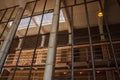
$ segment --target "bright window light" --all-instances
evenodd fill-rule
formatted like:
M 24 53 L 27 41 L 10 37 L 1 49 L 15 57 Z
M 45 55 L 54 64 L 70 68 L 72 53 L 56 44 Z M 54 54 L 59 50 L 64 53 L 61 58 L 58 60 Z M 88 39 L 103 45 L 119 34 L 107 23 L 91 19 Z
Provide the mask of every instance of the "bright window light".
M 42 26 L 49 25 L 53 24 L 52 23 L 52 21 L 53 13 L 46 13 L 48 14 L 44 14 L 43 21 L 42 22 Z M 27 18 L 21 19 L 20 23 L 18 27 L 18 31 L 19 30 L 27 28 L 30 18 L 31 17 Z M 33 17 L 37 24 L 40 26 L 41 22 L 40 24 L 42 16 L 43 15 L 38 15 Z M 59 21 L 60 23 L 65 22 L 65 17 L 64 19 L 63 13 L 64 12 L 60 11 L 60 16 Z M 29 26 L 29 28 L 34 27 L 36 27 L 35 23 L 34 23 L 32 19 L 31 22 Z M 10 27 L 11 26 L 13 22 L 12 20 L 11 22 L 9 22 Z
M 18 31 L 19 30 L 27 28 L 30 18 L 31 17 L 27 18 L 21 19 L 20 23 L 18 27 Z M 31 22 L 29 26 L 31 29 L 31 27 L 35 27 L 35 25 L 33 21 L 31 19 Z M 11 22 L 9 22 L 10 27 L 11 26 L 13 22 L 12 20 Z
M 44 15 L 42 25 L 45 26 L 43 25 L 48 25 L 52 24 L 52 21 L 53 13 L 49 13 Z M 39 15 L 34 17 L 37 23 L 37 25 L 38 23 L 40 27 L 40 23 L 41 21 L 42 15 Z M 62 11 L 60 11 L 60 17 L 59 22 L 65 22 L 65 21 Z

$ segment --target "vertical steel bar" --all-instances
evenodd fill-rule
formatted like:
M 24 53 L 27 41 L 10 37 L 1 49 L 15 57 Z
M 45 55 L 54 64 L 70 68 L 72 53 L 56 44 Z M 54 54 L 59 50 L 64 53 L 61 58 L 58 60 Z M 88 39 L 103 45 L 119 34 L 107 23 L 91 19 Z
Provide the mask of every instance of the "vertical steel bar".
M 7 36 L 5 40 L 4 41 L 3 45 L 0 51 L 0 73 L 1 73 L 3 65 L 5 61 L 7 55 L 10 49 L 11 45 L 11 43 L 12 43 L 15 36 L 15 34 L 17 30 L 20 20 L 22 17 L 24 11 L 23 7 L 21 7 L 19 8 L 14 21 L 10 30 L 10 31 Z M 18 17 L 18 15 L 19 15 L 19 16 Z
M 59 20 L 60 20 L 60 6 L 61 6 L 61 0 L 58 1 L 59 2 L 59 6 L 58 6 L 58 12 L 57 9 L 56 9 L 56 11 L 54 10 L 54 11 L 56 14 L 53 14 L 53 22 L 52 23 L 54 27 L 55 27 L 54 21 L 55 20 L 54 17 L 56 17 L 56 19 L 57 21 L 56 21 L 56 29 L 55 28 L 53 28 L 54 30 L 51 31 L 52 34 L 50 34 L 52 37 L 56 35 L 56 39 L 53 40 L 54 41 L 55 45 L 53 44 L 54 47 L 57 48 L 57 43 L 56 42 L 57 42 L 57 36 L 59 36 L 57 35 L 58 34 L 58 29 L 59 29 Z M 52 80 L 54 80 L 55 77 L 54 77 L 54 74 L 55 74 L 55 65 L 56 65 L 56 51 L 57 51 L 57 49 L 55 50 L 55 53 L 54 53 L 55 54 L 53 58 L 54 58 L 54 61 L 53 61 Z M 57 16 L 58 16 L 58 20 L 57 20 Z M 49 45 L 50 48 L 52 47 Z M 59 13 L 57 14 L 57 12 Z M 56 40 L 56 42 L 54 40 Z M 50 42 L 50 44 L 52 43 Z M 57 0 L 56 1 L 57 2 Z M 54 50 L 53 51 L 54 52 Z M 57 8 L 57 7 L 56 8 Z M 55 32 L 55 33 L 54 32 Z M 49 40 L 50 40 L 50 39 Z M 52 50 L 52 49 L 51 49 Z M 51 51 L 50 51 L 51 52 Z
M 87 5 L 86 0 L 84 0 L 85 11 L 87 23 L 88 29 L 89 40 L 90 46 L 90 51 L 92 64 L 93 77 L 93 80 L 96 80 L 95 68 L 94 57 L 93 51 L 92 38 L 91 34 L 90 25 L 89 18 Z
M 26 37 L 27 37 L 27 34 L 30 24 L 31 23 L 33 14 L 37 3 L 37 2 L 36 0 L 31 14 L 30 19 L 28 23 L 27 28 L 25 34 L 23 38 L 23 43 L 21 44 L 21 48 L 16 62 L 16 66 L 15 66 L 13 74 L 11 79 L 13 80 L 17 69 L 20 58 L 24 45 Z
M 47 58 L 45 69 L 44 76 L 43 80 L 53 80 L 53 76 L 55 65 L 56 50 L 56 46 L 57 42 L 56 44 L 57 36 L 58 28 L 59 24 L 59 20 L 60 8 L 61 0 L 56 0 L 55 5 L 53 17 L 52 25 L 50 34 L 49 43 L 48 49 Z
M 40 25 L 37 36 L 36 42 L 33 54 L 32 61 L 31 66 L 30 64 L 30 69 L 28 77 L 28 80 L 30 80 L 31 76 L 32 70 L 34 59 L 36 52 L 39 40 L 39 37 L 42 25 L 44 14 L 45 9 L 47 1 L 48 0 L 45 0 L 43 10 L 42 12 L 44 12 L 40 15 L 42 15 L 40 23 Z
M 106 29 L 110 43 L 110 45 L 112 52 L 113 58 L 115 62 L 116 69 L 118 74 L 119 80 L 120 78 L 120 73 L 118 64 L 117 59 L 115 53 L 114 47 L 113 47 L 111 34 L 109 28 L 108 23 L 106 18 L 106 14 L 103 7 L 102 8 L 102 4 L 100 0 L 99 0 L 99 4 L 104 15 L 103 17 L 105 24 Z M 104 2 L 104 4 L 105 4 L 105 3 Z
M 2 16 L 0 20 L 0 24 L 1 23 L 8 9 L 5 9 L 5 11 Z
M 1 34 L 0 35 L 0 39 L 4 33 L 5 29 L 6 29 L 9 22 L 14 12 L 16 7 L 14 7 L 12 11 L 6 24 Z
M 72 61 L 72 65 L 71 72 L 72 79 L 70 80 L 74 80 L 74 31 L 73 18 L 73 7 L 71 7 L 71 25 L 72 23 L 71 30 L 72 33 L 71 40 L 72 38 L 71 42 L 72 40 L 71 45 L 72 51 L 71 55 L 72 53 L 72 59 L 71 57 Z

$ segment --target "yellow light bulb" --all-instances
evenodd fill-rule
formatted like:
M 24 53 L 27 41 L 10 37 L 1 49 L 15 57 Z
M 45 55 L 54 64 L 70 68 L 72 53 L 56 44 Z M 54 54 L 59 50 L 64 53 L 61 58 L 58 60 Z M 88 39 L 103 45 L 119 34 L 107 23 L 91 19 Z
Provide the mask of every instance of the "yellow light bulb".
M 101 13 L 100 11 L 98 14 L 98 17 L 102 17 L 103 15 L 102 11 Z

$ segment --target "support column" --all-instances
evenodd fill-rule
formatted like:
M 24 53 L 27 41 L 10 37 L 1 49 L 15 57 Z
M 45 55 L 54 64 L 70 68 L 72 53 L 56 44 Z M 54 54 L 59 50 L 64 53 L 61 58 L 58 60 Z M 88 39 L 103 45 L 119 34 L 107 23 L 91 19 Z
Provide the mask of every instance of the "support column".
M 41 44 L 41 45 L 39 46 L 44 47 L 46 36 L 44 35 L 42 35 Z M 43 29 L 41 27 L 41 34 L 44 34 L 45 33 Z
M 107 20 L 107 12 L 106 14 L 105 9 L 108 7 L 105 6 L 106 2 L 105 0 L 104 0 L 104 4 L 105 8 L 101 6 L 103 5 L 102 4 L 100 0 L 99 1 L 99 3 L 102 11 L 104 11 L 104 15 L 106 16 L 103 17 L 105 24 L 106 31 L 109 39 L 111 51 L 111 55 L 113 55 L 110 57 L 113 57 L 116 69 L 118 74 L 118 78 L 120 79 L 120 74 L 118 62 L 115 54 L 115 50 L 113 45 L 113 41 L 111 35 L 109 28 L 109 26 Z
M 69 44 L 72 44 L 72 34 L 69 34 Z M 71 33 L 72 33 L 71 28 L 69 28 L 68 32 Z
M 15 20 L 14 20 L 10 30 L 7 35 L 5 39 L 2 47 L 0 51 L 0 71 L 1 73 L 3 63 L 4 63 L 6 57 L 8 52 L 13 39 L 16 32 L 17 28 L 22 16 L 24 10 L 25 4 L 23 4 L 19 3 L 21 4 L 18 10 L 16 15 Z M 22 1 L 22 3 L 23 3 L 23 2 Z
M 98 23 L 100 35 L 101 33 L 102 35 L 101 34 L 100 39 L 104 41 L 105 40 L 105 36 L 103 35 L 104 34 L 103 29 L 103 17 L 98 17 Z
M 56 46 L 57 34 L 58 30 L 59 20 L 60 6 L 61 0 L 56 0 L 55 5 L 54 13 L 53 16 L 53 20 L 51 30 L 49 41 L 48 51 L 47 55 L 47 59 L 45 69 L 44 76 L 43 80 L 53 80 L 53 75 L 55 64 L 55 59 L 56 55 L 55 57 L 56 53 Z
M 104 15 L 101 8 L 102 5 L 104 9 L 104 1 L 103 0 L 99 0 L 101 1 L 101 6 L 99 3 L 99 10 L 98 17 L 98 21 L 99 33 L 101 34 L 100 37 L 101 41 L 105 41 L 106 39 L 105 38 L 103 26 L 103 17 Z M 101 45 L 101 46 L 103 57 L 104 60 L 107 60 L 107 63 L 108 67 L 110 63 L 109 60 L 109 56 L 110 58 L 109 54 L 108 47 L 107 45 Z
M 42 47 L 44 47 L 45 41 L 46 36 L 44 35 L 42 35 L 41 46 Z
M 18 50 L 21 49 L 21 44 L 22 46 L 23 39 L 21 39 L 23 38 L 19 39 L 19 43 L 17 48 Z
M 104 15 L 99 5 L 99 13 L 98 13 L 98 27 L 99 27 L 99 32 L 101 35 L 100 36 L 101 41 L 105 41 L 106 39 L 105 39 L 104 30 L 103 30 L 103 16 Z M 107 46 L 106 45 L 101 45 L 102 53 L 103 54 L 103 57 L 105 59 L 108 60 L 109 57 L 108 56 Z M 104 1 L 102 1 L 102 4 L 104 4 Z M 102 6 L 103 6 L 103 5 Z
M 98 20 L 98 25 L 100 34 L 103 34 L 101 36 L 100 37 L 103 42 L 105 40 L 105 36 L 103 35 L 104 34 L 103 27 L 103 13 L 100 6 L 99 7 Z M 101 3 L 104 4 L 104 3 L 105 2 Z
M 103 17 L 101 16 L 102 17 L 98 17 L 98 21 L 99 33 L 101 34 L 100 37 L 101 41 L 105 41 L 106 40 L 104 35 L 103 24 Z M 107 46 L 105 45 L 101 45 L 102 52 L 103 56 L 104 59 L 108 59 L 108 55 Z
M 68 37 L 68 44 L 71 45 L 72 43 L 72 30 L 71 29 L 72 25 L 71 21 L 72 23 L 71 16 L 72 12 L 71 15 L 68 9 L 69 8 L 65 8 L 66 17 L 68 18 L 66 18 L 68 22 L 67 21 L 68 25 L 68 33 L 70 33 Z M 66 0 L 62 0 L 63 5 L 66 6 L 67 4 Z

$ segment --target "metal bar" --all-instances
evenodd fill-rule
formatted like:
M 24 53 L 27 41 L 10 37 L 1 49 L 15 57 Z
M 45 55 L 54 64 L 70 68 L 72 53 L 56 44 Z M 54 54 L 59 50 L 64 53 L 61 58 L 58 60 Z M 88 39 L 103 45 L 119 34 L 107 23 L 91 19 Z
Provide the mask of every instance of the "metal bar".
M 7 7 L 9 8 L 0 9 L 0 11 L 7 9 L 9 9 L 15 7 L 19 7 L 19 5 L 14 5 L 16 6 Z M 41 1 L 39 0 L 34 0 L 36 1 L 30 1 L 26 3 L 31 3 L 37 1 Z
M 97 70 L 105 70 L 112 69 L 116 70 L 116 67 L 102 67 L 100 68 L 94 68 Z M 92 72 L 92 68 L 80 68 L 78 69 L 82 71 L 83 69 L 83 71 L 86 70 L 91 70 Z M 38 67 L 39 68 L 43 70 L 44 68 L 44 66 L 42 65 L 36 65 L 33 67 Z M 3 68 L 14 68 L 14 66 L 3 66 Z M 25 68 L 23 67 L 27 68 L 30 66 L 18 66 L 18 68 Z M 63 69 L 69 69 L 66 67 L 67 66 L 63 67 Z M 79 68 L 75 68 L 74 71 L 77 71 L 75 70 Z M 57 68 L 59 71 L 61 68 Z M 40 67 L 41 67 L 42 68 L 40 68 Z M 119 68 L 120 70 L 120 67 Z
M 0 24 L 1 23 L 8 9 L 5 9 L 5 10 L 0 20 Z
M 0 65 L 0 73 L 1 73 L 3 65 L 5 61 L 7 55 L 10 49 L 12 43 L 15 36 L 15 34 L 17 30 L 20 20 L 22 17 L 24 10 L 22 7 L 20 7 L 16 15 L 14 22 L 13 21 L 14 25 L 13 23 L 11 29 L 9 32 L 5 40 L 4 41 L 3 45 L 0 51 L 0 55 L 1 59 L 0 62 L 1 60 Z M 18 17 L 18 15 L 19 15 L 19 16 Z
M 80 3 L 78 4 L 70 5 L 63 7 L 59 7 L 62 9 L 63 8 L 70 7 L 74 6 L 73 7 L 75 6 L 84 5 L 84 3 Z M 43 13 L 47 13 L 45 14 L 55 11 L 52 9 L 51 9 L 44 11 L 45 12 Z M 88 5 L 88 3 L 97 2 L 99 0 L 93 0 L 95 1 L 90 1 L 86 2 Z M 43 12 L 39 12 L 40 13 L 34 14 L 32 15 L 34 16 L 41 15 Z M 30 16 L 25 17 L 27 16 L 23 16 L 23 18 L 22 19 L 30 17 Z M 1 23 L 5 23 L 7 22 L 3 22 Z M 12 21 L 12 20 L 11 19 L 11 21 Z
M 75 4 L 62 7 L 59 8 L 63 9 L 61 8 L 72 7 L 82 5 L 84 5 L 84 2 L 76 4 Z M 86 4 L 96 2 L 99 0 L 92 0 L 94 1 L 90 1 L 86 2 Z
M 88 8 L 87 7 L 86 0 L 84 0 L 84 4 L 85 8 L 86 17 L 88 29 L 89 40 L 90 46 L 90 51 L 92 64 L 93 74 L 93 80 L 96 80 L 95 65 L 94 60 L 93 47 L 91 34 L 90 25 L 88 13 Z
M 83 36 L 81 36 L 75 37 L 76 40 L 79 39 L 89 38 L 89 36 L 87 35 Z M 106 35 L 108 34 L 106 33 L 102 34 L 96 34 L 91 36 L 92 38 L 101 36 Z
M 56 65 L 57 37 L 58 36 L 58 29 L 59 29 L 59 20 L 60 20 L 60 6 L 61 6 L 61 0 L 56 0 L 56 9 L 54 10 L 54 14 L 53 14 L 53 21 L 52 24 L 53 26 L 52 26 L 53 27 L 50 34 L 50 38 L 49 38 L 49 41 L 51 39 L 52 40 L 53 36 L 55 36 L 53 41 L 53 44 L 51 45 L 51 43 L 52 41 L 49 42 L 49 47 L 48 47 L 48 54 L 47 54 L 47 57 L 48 57 L 48 55 L 50 55 L 49 53 L 51 53 L 51 51 L 49 51 L 49 50 L 53 50 L 54 53 L 54 56 L 53 57 L 54 60 L 53 60 L 53 64 L 50 65 L 53 65 L 53 68 L 52 68 L 53 70 L 52 70 L 52 80 L 54 80 L 55 77 L 54 77 L 54 74 L 55 74 L 55 65 Z M 52 49 L 52 45 L 53 45 L 53 49 Z M 57 21 L 54 21 L 54 20 L 57 20 Z M 58 4 L 57 1 L 59 2 Z M 55 24 L 54 22 L 56 22 Z M 54 48 L 56 49 L 54 50 Z M 49 66 L 49 63 L 48 63 Z M 47 63 L 47 61 L 46 62 Z M 56 26 L 56 27 L 55 26 Z M 56 28 L 56 29 L 55 29 Z M 54 32 L 55 32 L 55 33 Z M 56 35 L 56 36 L 55 36 Z M 56 38 L 55 37 L 56 37 Z M 55 40 L 55 41 L 54 41 Z M 50 49 L 51 48 L 51 49 Z M 50 58 L 50 57 L 49 58 Z M 48 59 L 49 60 L 49 59 Z M 49 62 L 49 61 L 48 61 Z
M 41 32 L 42 25 L 44 14 L 45 9 L 47 2 L 47 0 L 45 0 L 43 9 L 43 13 L 41 18 L 40 25 L 37 36 L 36 42 L 34 50 L 32 60 L 32 64 L 31 62 L 30 68 L 28 80 L 30 80 L 32 71 L 33 64 L 35 55 L 37 48 L 39 40 L 40 30 Z
M 0 11 L 7 9 L 9 9 L 15 7 L 15 6 L 18 7 L 20 5 L 16 5 L 8 8 L 0 9 Z M 91 1 L 86 2 L 89 3 L 98 1 L 99 0 L 95 0 Z M 35 1 L 33 1 L 28 2 L 31 3 Z M 79 3 L 80 5 L 85 3 Z M 59 8 L 63 8 L 65 7 L 61 7 Z M 39 1 L 41 0 L 36 0 Z M 75 3 L 74 6 L 76 5 Z M 69 7 L 71 7 L 70 5 Z M 78 5 L 78 4 L 77 3 L 77 5 Z
M 100 0 L 99 1 L 99 3 L 100 7 L 104 14 L 103 18 L 105 23 L 106 30 L 108 34 L 109 42 L 110 40 L 110 45 L 112 52 L 113 58 L 115 62 L 116 69 L 118 74 L 118 78 L 120 79 L 120 73 L 118 64 L 117 59 L 115 53 L 114 46 L 113 48 L 113 43 L 111 35 L 108 24 L 105 12 L 103 6 L 102 8 L 102 4 Z M 104 4 L 105 6 L 105 3 Z
M 11 40 L 10 47 L 7 53 L 5 58 L 4 58 L 4 62 L 5 62 L 5 60 L 6 60 L 7 56 L 10 51 L 10 49 L 12 46 L 11 46 L 13 42 L 16 33 L 17 31 L 17 29 L 20 22 L 20 20 L 18 21 L 17 28 L 15 29 L 15 32 L 13 36 L 12 41 Z M 21 16 L 19 15 L 21 20 L 22 19 L 22 16 L 25 10 L 25 8 L 23 9 Z M 16 18 L 18 15 L 16 15 Z M 26 7 L 26 6 L 25 6 Z M 21 8 L 20 9 L 21 9 Z M 18 18 L 17 18 L 18 19 Z M 4 64 L 4 63 L 3 63 Z M 3 66 L 2 67 L 3 67 Z
M 71 48 L 72 52 L 71 54 L 72 56 L 71 60 L 72 58 L 72 66 L 71 71 L 72 69 L 71 74 L 72 77 L 71 80 L 74 80 L 74 31 L 73 18 L 73 7 L 71 7 L 71 33 L 72 31 L 71 40 L 72 38 L 71 42 L 71 46 L 72 50 Z
M 44 11 L 44 14 L 52 13 L 54 10 L 53 9 L 49 9 L 49 10 Z M 42 15 L 43 14 L 42 10 L 41 12 L 31 15 L 33 16 Z M 31 17 L 29 16 L 23 16 L 23 18 L 22 19 Z M 7 22 L 3 22 L 1 23 L 5 23 Z M 11 19 L 11 21 L 12 21 L 12 20 Z
M 12 80 L 13 80 L 16 72 L 17 68 L 20 58 L 23 48 L 27 34 L 30 24 L 32 20 L 32 15 L 34 12 L 37 2 L 37 0 L 34 5 L 34 7 L 32 11 L 30 19 L 25 33 L 23 40 L 23 44 L 21 44 L 21 47 L 18 57 L 15 68 L 13 73 Z
M 88 36 L 80 36 L 78 37 L 74 37 L 74 41 L 75 40 L 81 39 L 88 38 Z M 93 38 L 96 37 L 103 35 L 107 35 L 107 33 L 103 33 L 105 34 L 98 34 L 92 35 Z M 47 33 L 45 34 L 39 34 L 39 36 L 41 36 L 50 35 Z M 63 35 L 68 34 L 68 35 L 72 33 L 64 33 L 66 34 L 62 33 L 62 34 L 60 32 L 60 35 Z M 14 40 L 21 39 L 24 37 L 20 37 L 18 38 L 14 38 Z M 115 35 L 119 34 L 119 32 L 117 33 L 111 33 L 111 35 Z M 29 35 L 31 36 L 26 36 L 29 37 L 33 37 L 37 35 Z M 0 41 L 4 41 L 5 40 L 0 40 Z M 59 34 L 59 33 L 58 32 L 58 34 Z M 102 40 L 102 42 L 103 42 L 103 41 Z
M 14 12 L 16 7 L 14 7 L 12 11 L 6 24 L 1 34 L 0 35 L 0 39 L 4 33 L 5 29 L 6 29 L 10 19 L 11 19 L 12 16 Z
M 15 65 L 14 70 L 11 80 L 13 80 L 18 66 L 19 61 L 23 48 L 24 45 L 23 45 L 25 43 L 26 36 L 31 22 L 32 20 L 32 15 L 34 12 L 35 6 L 34 6 L 30 19 L 28 25 L 23 39 L 23 43 L 21 46 L 21 48 L 16 62 L 16 67 Z M 24 11 L 25 11 L 27 4 L 26 2 L 26 5 L 24 9 Z
M 104 42 L 97 42 L 97 43 L 93 43 L 93 46 L 99 46 L 99 45 L 109 45 L 110 44 L 110 42 L 104 41 Z M 74 45 L 74 48 L 89 47 L 89 44 L 87 43 L 86 44 L 79 44 L 79 45 L 77 45 L 76 46 Z M 120 44 L 120 40 L 116 41 L 113 42 L 113 44 Z M 66 46 L 66 48 L 70 49 L 70 48 L 68 48 L 69 46 Z M 45 50 L 49 50 L 47 48 Z M 63 48 L 62 46 L 60 48 Z M 30 51 L 33 51 L 33 50 L 30 50 Z M 38 50 L 40 50 L 39 48 Z M 64 48 L 65 48 L 65 47 Z M 58 48 L 59 49 L 59 48 Z
M 87 34 L 86 36 L 81 36 L 73 38 L 75 39 L 79 39 L 88 38 Z M 93 37 L 97 37 L 103 35 L 107 35 L 107 33 L 103 33 L 105 34 L 97 34 L 91 36 Z M 60 35 L 65 35 L 69 34 L 68 35 L 72 33 L 62 33 L 62 34 L 60 32 Z M 47 33 L 43 34 L 38 35 L 41 36 L 50 35 Z M 24 37 L 18 37 L 20 38 L 17 37 L 13 39 L 22 39 Z M 26 36 L 29 37 L 33 37 L 37 35 L 29 35 L 31 36 Z M 120 34 L 118 33 L 113 33 L 113 35 Z M 5 40 L 0 40 L 0 41 L 4 41 Z M 58 34 L 59 34 L 59 33 L 58 32 Z
M 12 42 L 8 42 L 10 43 L 10 48 L 9 48 L 7 53 L 6 54 L 2 63 L 1 62 L 2 66 L 1 68 L 0 66 L 0 74 L 2 72 L 2 68 L 4 64 L 8 54 L 10 51 L 10 49 L 14 39 L 16 31 L 17 31 L 17 27 L 14 34 L 13 33 L 13 37 L 11 41 Z M 20 22 L 19 20 L 17 26 L 18 26 Z M 22 16 L 24 11 L 23 9 Z M 20 20 L 22 17 L 21 15 Z M 16 17 L 18 16 L 17 14 Z M 5 41 L 4 39 L 3 41 Z M 19 16 L 20 16 L 20 15 L 19 14 Z M 13 24 L 13 26 L 14 26 L 14 25 Z M 7 44 L 7 46 L 8 46 L 8 45 Z
M 53 17 L 53 20 L 50 34 L 49 43 L 48 49 L 47 58 L 45 69 L 43 80 L 53 80 L 53 76 L 55 64 L 56 49 L 56 46 L 57 42 L 56 44 L 57 36 L 58 28 L 59 24 L 59 20 L 60 8 L 61 0 L 56 0 L 55 5 Z
M 7 7 L 9 8 L 0 9 L 0 11 L 8 9 L 15 7 L 18 7 L 20 5 L 15 5 L 17 6 Z

